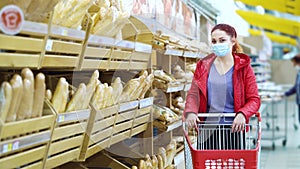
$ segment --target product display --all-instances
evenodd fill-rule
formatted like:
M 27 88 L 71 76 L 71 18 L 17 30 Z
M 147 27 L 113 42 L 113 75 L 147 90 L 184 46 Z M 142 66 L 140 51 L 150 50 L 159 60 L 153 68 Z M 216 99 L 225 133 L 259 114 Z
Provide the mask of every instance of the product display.
M 190 82 L 193 76 L 193 71 L 189 69 L 183 54 L 196 56 L 200 49 L 189 40 L 164 33 L 162 29 L 153 33 L 144 22 L 130 15 L 131 10 L 135 1 L 129 0 L 68 0 L 24 1 L 6 0 L 0 2 L 0 8 L 13 3 L 22 9 L 25 17 L 25 25 L 19 34 L 8 36 L 1 30 L 0 34 L 2 39 L 16 45 L 0 44 L 0 51 L 13 57 L 6 58 L 0 57 L 1 61 L 8 59 L 7 63 L 3 63 L 4 68 L 12 69 L 15 73 L 1 78 L 2 82 L 0 92 L 1 129 L 11 122 L 29 131 L 18 134 L 18 129 L 7 131 L 16 134 L 3 139 L 15 139 L 9 142 L 20 141 L 20 147 L 14 145 L 13 150 L 7 149 L 0 153 L 0 165 L 2 166 L 2 159 L 7 158 L 17 159 L 18 163 L 13 165 L 9 164 L 3 166 L 12 166 L 12 168 L 19 168 L 23 166 L 43 168 L 54 168 L 68 162 L 84 161 L 98 152 L 119 142 L 138 136 L 142 133 L 154 129 L 151 117 L 163 125 L 171 125 L 175 123 L 180 127 L 180 121 L 185 102 L 184 101 L 185 85 Z M 175 168 L 174 159 L 177 153 L 178 143 L 174 140 L 175 136 L 170 136 L 171 140 L 165 139 L 166 144 L 158 149 L 158 153 L 139 152 L 143 157 L 136 166 L 127 165 L 132 168 L 158 169 Z M 23 146 L 23 136 L 40 140 L 45 152 L 35 152 L 37 157 L 26 157 L 35 160 L 28 164 L 21 164 L 21 160 L 18 157 L 20 153 L 28 153 L 38 146 L 30 144 Z M 181 58 L 183 63 L 166 63 L 166 67 L 175 68 L 171 71 L 160 66 L 156 67 L 151 62 L 156 52 L 162 50 L 166 56 Z M 160 89 L 166 95 L 163 99 L 168 103 L 164 105 L 155 104 L 157 97 L 152 95 L 152 89 Z M 129 78 L 115 75 L 109 76 L 105 72 L 113 72 L 119 70 L 131 72 L 134 76 Z M 29 62 L 16 62 L 14 58 L 19 58 L 25 55 Z M 41 123 L 30 123 L 32 117 Z M 26 43 L 31 44 L 36 48 L 28 47 Z M 148 147 L 155 148 L 154 142 Z M 8 157 L 5 151 L 12 152 Z M 1 130 L 0 135 L 7 134 Z M 144 36 L 148 35 L 146 41 Z M 81 75 L 75 77 L 77 73 Z M 89 20 L 91 25 L 87 24 Z M 55 160 L 59 158 L 64 160 Z

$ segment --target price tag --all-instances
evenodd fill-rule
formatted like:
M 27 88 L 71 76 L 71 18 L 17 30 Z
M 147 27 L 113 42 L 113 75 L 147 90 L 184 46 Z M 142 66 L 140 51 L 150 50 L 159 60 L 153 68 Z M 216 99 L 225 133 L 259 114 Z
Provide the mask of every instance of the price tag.
M 20 149 L 19 148 L 19 143 L 21 142 L 17 141 L 14 141 L 16 142 L 13 142 L 12 146 L 12 150 Z
M 58 117 L 58 121 L 57 119 L 58 123 L 60 123 L 65 121 L 65 116 L 63 115 L 59 115 Z
M 53 40 L 48 39 L 46 45 L 45 49 L 46 47 L 46 51 L 52 51 L 53 41 Z
M 2 153 L 4 153 L 8 152 L 12 150 L 12 143 L 7 143 L 9 144 L 4 144 L 3 146 Z
M 8 5 L 4 7 L 3 7 L 0 12 L 0 29 L 6 34 L 13 35 L 18 34 L 21 30 L 24 23 L 24 15 L 22 11 L 18 6 L 14 5 Z

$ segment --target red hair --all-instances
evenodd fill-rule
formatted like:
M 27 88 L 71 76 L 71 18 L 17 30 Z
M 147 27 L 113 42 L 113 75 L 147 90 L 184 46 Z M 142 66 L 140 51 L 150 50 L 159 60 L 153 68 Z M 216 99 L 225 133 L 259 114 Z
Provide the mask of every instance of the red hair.
M 220 30 L 226 32 L 227 35 L 234 39 L 235 39 L 235 45 L 233 47 L 232 52 L 235 53 L 242 53 L 243 51 L 242 47 L 239 45 L 236 38 L 237 38 L 237 34 L 235 29 L 231 26 L 227 24 L 219 24 L 215 25 L 211 31 L 211 35 L 215 30 Z

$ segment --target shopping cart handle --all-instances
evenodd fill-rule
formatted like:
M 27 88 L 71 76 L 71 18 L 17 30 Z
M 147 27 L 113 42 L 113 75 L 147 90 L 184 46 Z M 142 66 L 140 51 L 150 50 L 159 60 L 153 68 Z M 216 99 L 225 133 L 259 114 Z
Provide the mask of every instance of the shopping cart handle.
M 198 117 L 235 117 L 236 113 L 198 113 Z

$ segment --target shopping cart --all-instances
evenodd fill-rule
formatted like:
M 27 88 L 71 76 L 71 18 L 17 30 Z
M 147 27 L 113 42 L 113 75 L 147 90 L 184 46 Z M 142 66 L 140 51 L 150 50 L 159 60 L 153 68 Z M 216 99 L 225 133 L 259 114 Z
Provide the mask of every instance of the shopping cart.
M 236 113 L 199 113 L 200 123 L 198 123 L 198 129 L 193 129 L 189 128 L 183 123 L 184 134 L 185 158 L 185 168 L 188 169 L 253 169 L 260 168 L 260 154 L 261 146 L 260 148 L 261 130 L 261 118 L 259 113 L 256 113 L 250 120 L 249 124 L 246 124 L 244 130 L 240 132 L 231 133 L 231 126 L 232 122 L 225 122 L 227 117 L 233 119 Z M 219 122 L 223 117 L 223 122 L 221 125 Z M 210 119 L 217 119 L 215 121 Z

